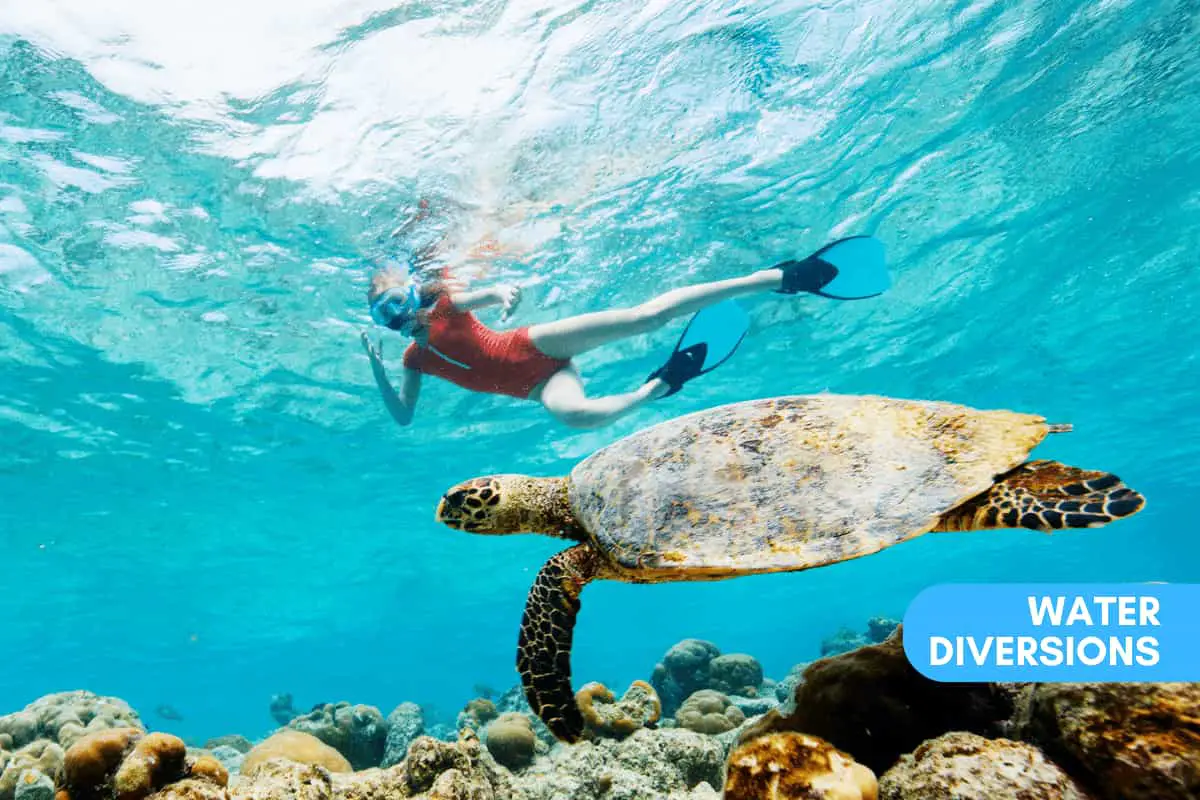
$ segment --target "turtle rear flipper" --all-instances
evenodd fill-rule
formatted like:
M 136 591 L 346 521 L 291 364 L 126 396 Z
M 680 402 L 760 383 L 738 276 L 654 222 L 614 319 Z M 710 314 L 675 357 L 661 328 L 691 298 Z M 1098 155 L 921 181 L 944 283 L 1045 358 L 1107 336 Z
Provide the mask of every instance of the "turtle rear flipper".
M 1086 470 L 1049 460 L 1038 460 L 1024 463 L 997 478 L 989 490 L 950 511 L 941 518 L 934 531 L 964 531 L 1020 527 L 1041 531 L 1099 527 L 1141 511 L 1145 504 L 1145 497 L 1129 488 L 1115 475 L 1102 471 Z
M 519 636 L 517 665 L 529 706 L 558 739 L 570 743 L 580 741 L 584 730 L 584 721 L 576 703 L 571 681 L 571 651 L 575 624 L 580 605 L 579 597 L 584 586 L 599 575 L 602 561 L 591 545 L 579 545 L 552 556 L 538 572 L 528 596 Z

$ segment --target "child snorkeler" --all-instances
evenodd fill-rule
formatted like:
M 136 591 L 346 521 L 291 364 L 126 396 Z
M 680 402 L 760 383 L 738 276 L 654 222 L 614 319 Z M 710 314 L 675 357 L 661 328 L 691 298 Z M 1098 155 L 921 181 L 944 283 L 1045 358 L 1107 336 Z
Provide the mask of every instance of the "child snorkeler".
M 371 277 L 367 297 L 374 322 L 413 339 L 403 355 L 403 373 L 398 392 L 388 379 L 381 351 L 364 331 L 361 338 L 387 409 L 398 424 L 407 426 L 413 418 L 423 374 L 440 378 L 470 391 L 502 395 L 540 403 L 553 418 L 571 428 L 600 428 L 652 401 L 678 392 L 684 383 L 707 371 L 705 347 L 680 348 L 639 387 L 627 393 L 590 398 L 571 359 L 588 351 L 621 339 L 654 332 L 673 320 L 741 296 L 770 291 L 786 295 L 809 292 L 832 299 L 856 299 L 878 295 L 888 287 L 881 243 L 870 237 L 851 237 L 832 243 L 802 261 L 788 261 L 735 278 L 674 289 L 633 307 L 604 310 L 500 332 L 480 323 L 473 311 L 499 305 L 504 322 L 513 314 L 522 299 L 519 287 L 508 284 L 473 290 L 450 278 L 423 278 L 414 265 L 379 268 Z

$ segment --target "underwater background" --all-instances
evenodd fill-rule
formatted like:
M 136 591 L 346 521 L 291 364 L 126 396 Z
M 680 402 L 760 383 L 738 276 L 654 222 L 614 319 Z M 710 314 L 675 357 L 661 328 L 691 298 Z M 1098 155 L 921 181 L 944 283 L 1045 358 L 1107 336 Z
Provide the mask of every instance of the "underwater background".
M 179 2 L 41 0 L 0 5 L 0 680 L 0 713 L 68 688 L 119 696 L 144 711 L 167 703 L 183 715 L 170 730 L 191 737 L 269 732 L 271 695 L 290 691 L 299 708 L 343 699 L 387 709 L 411 699 L 451 720 L 479 685 L 514 686 L 517 626 L 534 572 L 563 542 L 534 536 L 476 537 L 435 525 L 432 510 L 446 486 L 489 471 L 560 476 L 595 449 L 657 421 L 725 402 L 807 392 L 879 393 L 1033 412 L 1076 426 L 1035 453 L 1115 474 L 1148 497 L 1145 512 L 1109 527 L 1047 535 L 1022 530 L 930 535 L 860 560 L 808 572 L 698 584 L 588 586 L 574 644 L 574 683 L 644 680 L 671 644 L 690 636 L 757 657 L 770 678 L 818 655 L 821 639 L 880 614 L 898 619 L 922 587 L 952 581 L 1195 581 L 1200 550 L 1195 531 L 1200 429 L 1197 405 L 1200 221 L 1200 16 L 1193 2 L 516 2 Z M 859 304 L 765 295 L 743 301 L 754 327 L 733 361 L 603 431 L 566 430 L 535 407 L 426 380 L 413 426 L 395 427 L 380 401 L 358 336 L 371 326 L 364 297 L 371 262 L 422 197 L 435 211 L 422 236 L 447 235 L 471 280 L 520 282 L 526 295 L 512 326 L 641 301 L 672 287 L 742 274 L 859 232 L 886 243 L 895 285 L 885 297 Z M 664 359 L 686 322 L 579 358 L 591 393 L 632 390 Z M 384 355 L 396 369 L 405 341 L 384 331 Z

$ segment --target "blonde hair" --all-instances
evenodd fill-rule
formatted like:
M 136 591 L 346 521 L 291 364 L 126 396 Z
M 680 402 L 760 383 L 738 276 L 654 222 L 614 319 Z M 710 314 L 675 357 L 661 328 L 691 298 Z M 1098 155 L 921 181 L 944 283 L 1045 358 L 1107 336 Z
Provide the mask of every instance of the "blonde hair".
M 372 273 L 367 293 L 367 303 L 371 303 L 384 292 L 395 287 L 406 288 L 416 281 L 419 300 L 422 306 L 431 304 L 440 296 L 447 292 L 446 282 L 439 278 L 434 278 L 427 274 L 424 280 L 418 280 L 418 276 L 408 270 L 386 265 Z
M 372 303 L 379 295 L 392 288 L 396 287 L 405 288 L 413 282 L 413 276 L 406 270 L 389 266 L 377 269 L 371 276 L 367 293 L 367 300 L 368 304 Z

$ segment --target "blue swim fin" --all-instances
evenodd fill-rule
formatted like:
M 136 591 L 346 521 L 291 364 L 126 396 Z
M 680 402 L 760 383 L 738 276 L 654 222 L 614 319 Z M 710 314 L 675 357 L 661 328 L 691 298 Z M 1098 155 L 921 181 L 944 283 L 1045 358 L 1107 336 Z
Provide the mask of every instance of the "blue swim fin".
M 703 309 L 695 314 L 686 327 L 667 362 L 648 377 L 647 381 L 660 378 L 670 386 L 670 390 L 664 397 L 677 393 L 686 382 L 713 370 L 732 356 L 749 330 L 749 316 L 735 300 L 728 300 Z
M 861 299 L 878 296 L 888 289 L 891 285 L 883 243 L 871 236 L 853 236 L 830 243 L 802 261 L 789 260 L 774 266 L 785 273 L 778 293 L 791 294 L 806 292 L 832 299 L 842 300 Z

